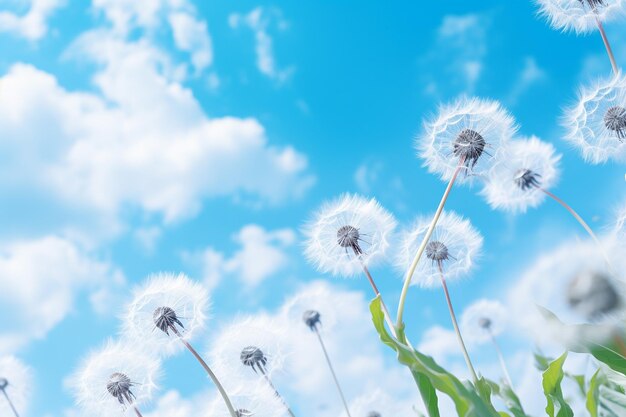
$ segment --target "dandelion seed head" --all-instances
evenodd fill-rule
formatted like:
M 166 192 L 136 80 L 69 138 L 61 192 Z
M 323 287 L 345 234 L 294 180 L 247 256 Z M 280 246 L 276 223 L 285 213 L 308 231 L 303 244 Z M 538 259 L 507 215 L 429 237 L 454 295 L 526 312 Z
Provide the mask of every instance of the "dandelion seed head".
M 375 411 L 370 411 L 367 415 L 367 417 L 382 417 L 382 416 L 379 412 Z
M 538 137 L 516 139 L 508 143 L 503 150 L 502 159 L 495 164 L 489 172 L 481 194 L 485 197 L 489 205 L 494 209 L 509 211 L 515 213 L 524 212 L 529 208 L 536 207 L 545 200 L 546 194 L 540 189 L 548 189 L 555 185 L 558 179 L 560 155 L 556 151 L 553 145 L 542 141 Z
M 235 413 L 237 417 L 288 417 L 288 412 L 281 400 L 267 384 L 248 384 L 242 387 L 228 390 L 229 397 L 235 408 Z M 216 417 L 231 417 L 230 413 L 226 407 L 221 396 L 217 396 L 209 403 L 207 416 Z
M 460 163 L 465 167 L 464 174 L 459 176 L 457 182 L 471 182 L 475 178 L 485 174 L 499 158 L 501 146 L 510 140 L 517 130 L 513 117 L 497 102 L 475 98 L 467 98 L 463 97 L 452 103 L 441 106 L 437 116 L 432 120 L 424 123 L 424 132 L 416 141 L 416 147 L 419 155 L 430 172 L 440 175 L 442 180 L 447 181 L 451 179 Z
M 132 405 L 132 403 L 135 397 L 131 390 L 133 384 L 128 376 L 120 372 L 114 372 L 110 377 L 107 383 L 106 387 L 108 392 L 114 397 L 118 400 L 121 405 L 128 406 Z
M 345 195 L 326 204 L 315 214 L 314 218 L 305 228 L 306 242 L 305 253 L 308 260 L 317 267 L 320 272 L 347 277 L 362 274 L 362 264 L 370 266 L 384 258 L 390 244 L 390 238 L 396 224 L 392 215 L 379 205 L 376 200 L 353 195 Z
M 624 0 L 535 0 L 539 7 L 539 14 L 545 17 L 553 28 L 558 30 L 574 32 L 578 34 L 584 34 L 597 30 L 597 21 L 606 22 L 610 21 L 624 14 Z
M 450 255 L 447 246 L 443 243 L 439 241 L 430 241 L 427 245 L 425 249 L 427 257 L 434 262 L 438 262 L 440 263 L 449 259 Z
M 621 73 L 599 81 L 592 85 L 582 87 L 576 103 L 565 110 L 562 122 L 567 131 L 565 138 L 568 142 L 580 150 L 584 159 L 588 162 L 595 164 L 603 163 L 609 160 L 624 161 L 626 156 L 626 78 Z
M 356 417 L 366 417 L 385 416 L 389 417 L 400 416 L 410 416 L 415 414 L 409 401 L 402 401 L 397 398 L 393 398 L 385 392 L 379 389 L 374 389 L 365 393 L 351 401 L 348 407 L 351 414 Z M 341 413 L 341 417 L 348 417 L 345 411 Z
M 210 303 L 208 293 L 202 285 L 192 280 L 183 274 L 162 273 L 150 276 L 145 283 L 135 290 L 133 302 L 128 306 L 123 325 L 123 333 L 125 337 L 143 345 L 148 349 L 160 355 L 167 356 L 175 353 L 184 348 L 183 344 L 178 340 L 179 336 L 186 340 L 191 340 L 203 327 L 206 321 Z
M 304 312 L 303 316 L 303 320 L 308 327 L 312 330 L 316 330 L 317 326 L 321 324 L 321 316 L 319 312 L 314 310 L 308 310 Z
M 506 310 L 500 302 L 492 300 L 481 299 L 469 306 L 463 313 L 461 320 L 461 326 L 464 335 L 470 343 L 481 344 L 502 333 L 505 329 L 508 323 L 508 315 Z
M 16 408 L 21 414 L 26 414 L 33 384 L 33 374 L 31 368 L 27 366 L 19 359 L 11 355 L 0 356 L 0 391 L 4 391 L 10 398 Z M 7 402 L 0 398 L 0 416 L 9 416 L 13 414 Z M 0 393 L 0 397 L 3 397 L 2 393 Z
M 468 274 L 480 252 L 482 245 L 482 237 L 469 221 L 452 212 L 444 211 L 440 218 L 426 249 L 426 256 L 421 259 L 416 268 L 411 284 L 429 288 L 439 286 L 441 281 L 439 267 L 441 263 L 446 280 L 452 280 L 460 278 Z M 432 217 L 420 217 L 415 221 L 414 225 L 400 234 L 400 247 L 396 255 L 395 264 L 399 272 L 405 273 L 412 261 L 430 225 Z
M 260 374 L 266 374 L 270 377 L 288 368 L 286 361 L 289 350 L 289 346 L 285 323 L 276 320 L 263 315 L 252 317 L 246 317 L 237 319 L 220 330 L 216 335 L 211 337 L 211 346 L 207 356 L 212 364 L 216 374 L 220 376 L 220 380 L 229 393 L 239 390 L 247 390 L 254 389 L 257 384 L 266 384 Z M 251 407 L 245 407 L 253 411 Z
M 88 355 L 74 375 L 69 379 L 69 383 L 74 393 L 77 405 L 81 407 L 86 414 L 96 417 L 105 417 L 122 416 L 125 410 L 135 406 L 140 408 L 150 401 L 156 389 L 156 382 L 160 376 L 160 361 L 145 351 L 138 349 L 127 342 L 117 342 L 109 341 L 104 347 Z
M 586 271 L 574 277 L 569 284 L 567 290 L 567 301 L 571 308 L 588 320 L 593 322 L 606 316 L 614 313 L 622 307 L 622 297 L 616 286 L 611 278 L 603 273 Z
M 239 417 L 247 417 L 252 416 L 255 414 L 250 411 L 246 409 L 237 409 L 235 412 L 236 416 Z

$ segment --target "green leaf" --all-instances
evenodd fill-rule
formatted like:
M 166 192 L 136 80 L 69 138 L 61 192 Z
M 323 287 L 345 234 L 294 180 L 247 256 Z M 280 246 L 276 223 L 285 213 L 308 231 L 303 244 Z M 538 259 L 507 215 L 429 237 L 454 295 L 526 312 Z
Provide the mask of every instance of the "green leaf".
M 590 381 L 586 405 L 591 417 L 622 417 L 626 415 L 626 395 L 622 386 L 624 382 L 624 377 L 620 374 L 606 367 L 601 367 L 593 376 Z
M 379 334 L 381 341 L 395 351 L 399 362 L 410 368 L 422 395 L 426 394 L 431 395 L 437 391 L 446 394 L 453 402 L 459 417 L 501 417 L 490 402 L 485 402 L 478 394 L 472 386 L 468 388 L 458 379 L 436 363 L 432 358 L 417 351 L 408 345 L 403 328 L 397 329 L 398 341 L 390 336 L 385 326 L 380 297 L 376 297 L 371 303 L 370 307 L 373 323 Z M 428 402 L 428 398 L 424 398 L 425 403 L 432 405 L 433 401 Z M 425 377 L 428 383 L 423 382 Z
M 605 326 L 585 324 L 571 325 L 565 324 L 552 312 L 542 307 L 538 307 L 543 315 L 556 330 L 559 334 L 572 335 L 576 337 L 571 337 L 566 347 L 569 351 L 580 353 L 589 353 L 598 360 L 621 374 L 626 375 L 626 357 L 622 353 L 626 348 L 623 341 L 623 335 L 614 332 L 617 330 Z M 598 342 L 598 333 L 607 334 L 613 334 L 612 340 L 607 340 L 602 343 Z
M 542 385 L 547 401 L 546 411 L 549 417 L 573 417 L 573 411 L 567 403 L 563 396 L 561 385 L 564 376 L 563 365 L 567 357 L 567 352 L 552 362 L 551 362 L 543 374 Z
M 524 410 L 519 397 L 515 393 L 512 388 L 505 383 L 501 385 L 501 386 L 494 382 L 489 380 L 484 380 L 489 384 L 494 395 L 499 397 L 504 403 L 508 410 L 512 413 L 514 417 L 529 417 Z
M 534 353 L 535 363 L 535 367 L 542 372 L 543 372 L 548 368 L 550 363 L 554 360 L 543 355 L 541 354 L 536 352 Z
M 587 393 L 586 400 L 586 408 L 590 413 L 591 417 L 598 417 L 598 411 L 599 390 L 601 385 L 604 381 L 603 375 L 600 368 L 598 370 L 592 377 L 589 384 L 589 389 Z
M 429 417 L 440 417 L 438 406 L 438 399 L 436 391 L 427 376 L 421 373 L 411 370 L 414 378 L 417 384 Z

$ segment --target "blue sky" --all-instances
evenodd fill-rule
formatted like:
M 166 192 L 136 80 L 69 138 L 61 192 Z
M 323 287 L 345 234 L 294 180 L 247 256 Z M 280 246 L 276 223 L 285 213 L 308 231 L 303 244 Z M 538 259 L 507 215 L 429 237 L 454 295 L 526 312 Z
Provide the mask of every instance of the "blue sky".
M 445 185 L 423 168 L 414 151 L 413 139 L 440 102 L 465 94 L 499 99 L 516 117 L 522 135 L 537 135 L 562 151 L 562 178 L 555 190 L 599 230 L 610 224 L 616 207 L 623 202 L 623 168 L 617 164 L 589 165 L 563 141 L 558 121 L 564 106 L 571 103 L 580 84 L 611 73 L 599 36 L 578 37 L 549 29 L 530 1 L 395 2 L 383 5 L 372 2 L 220 2 L 96 0 L 89 2 L 0 0 L 0 196 L 0 290 L 0 312 L 14 318 L 0 323 L 0 353 L 16 355 L 35 371 L 29 416 L 71 416 L 72 400 L 63 383 L 81 356 L 117 332 L 118 319 L 131 287 L 153 271 L 183 271 L 212 287 L 214 327 L 238 314 L 273 311 L 308 282 L 323 278 L 342 290 L 371 296 L 364 280 L 338 280 L 318 274 L 302 259 L 300 227 L 323 201 L 349 191 L 375 197 L 403 223 L 433 211 Z M 503 299 L 531 260 L 581 232 L 553 201 L 518 217 L 491 211 L 474 189 L 456 187 L 448 207 L 468 217 L 485 236 L 485 251 L 477 272 L 451 290 L 460 310 L 481 296 Z M 412 290 L 407 315 L 414 341 L 435 324 L 450 328 L 446 308 L 433 292 Z M 190 399 L 206 384 L 201 375 L 183 378 L 172 370 L 194 364 L 183 356 L 168 362 L 164 390 Z M 402 284 L 389 267 L 374 270 L 389 305 L 395 305 Z M 620 63 L 626 60 L 623 21 L 606 27 Z M 512 357 L 522 342 L 504 343 Z M 366 388 L 354 383 L 348 391 L 359 396 Z M 381 360 L 392 365 L 393 357 L 380 348 Z M 265 265 L 250 264 L 261 252 Z M 295 405 L 306 416 L 306 404 Z

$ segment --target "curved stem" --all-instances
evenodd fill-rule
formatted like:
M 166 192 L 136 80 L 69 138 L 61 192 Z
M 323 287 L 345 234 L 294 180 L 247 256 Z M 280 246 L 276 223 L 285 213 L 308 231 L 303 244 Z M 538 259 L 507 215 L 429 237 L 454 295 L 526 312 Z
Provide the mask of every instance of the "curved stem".
M 468 368 L 470 372 L 473 379 L 474 383 L 478 383 L 478 378 L 470 358 L 463 339 L 460 331 L 449 293 L 441 264 L 440 262 L 438 265 L 439 266 L 440 276 L 447 303 L 452 321 L 453 326 L 455 330 L 457 338 L 466 362 Z
M 396 331 L 392 321 L 386 305 L 378 288 L 369 270 L 363 261 L 360 255 L 357 255 L 363 270 L 376 296 L 380 297 L 382 310 L 383 310 L 383 314 L 387 324 L 392 332 L 393 336 L 397 338 Z
M 10 398 L 6 392 L 7 391 L 3 388 L 4 389 L 0 389 L 3 393 L 7 401 L 15 416 L 15 417 L 19 417 L 19 415 L 14 405 L 10 399 Z
M 316 325 L 314 330 L 318 338 L 328 365 L 340 396 L 344 406 L 346 412 L 348 417 L 352 417 L 351 416 L 348 405 L 341 387 L 333 367 L 321 335 Z
M 273 389 L 275 394 L 281 401 L 286 408 L 288 412 L 291 417 L 295 417 L 295 415 L 290 408 L 286 402 L 275 387 L 273 383 L 263 367 L 259 367 L 260 371 L 264 377 L 269 386 Z
M 596 235 L 591 228 L 582 218 L 578 213 L 563 200 L 558 197 L 554 194 L 547 190 L 540 187 L 537 188 L 553 199 L 566 209 L 578 222 L 585 230 L 594 241 L 598 247 L 603 257 L 609 271 L 613 276 L 617 276 L 615 274 L 608 256 L 602 244 Z
M 489 329 L 489 334 L 493 345 L 497 353 L 502 371 L 506 381 L 510 388 L 513 389 L 512 380 L 504 359 L 504 356 L 498 343 L 493 333 Z
M 221 384 L 216 376 L 208 365 L 204 360 L 191 345 L 190 343 L 183 339 L 181 334 L 174 326 L 170 326 L 170 328 L 173 332 L 198 361 L 205 370 L 217 388 L 221 395 L 231 416 L 232 417 L 237 417 L 237 414 L 225 390 Z
M 596 17 L 596 22 L 601 36 L 609 58 L 614 74 L 619 74 L 619 69 L 616 62 L 611 46 L 601 21 L 597 15 Z
M 135 413 L 137 416 L 138 417 L 143 417 L 143 416 L 139 409 L 137 408 L 139 407 L 133 406 L 133 409 Z
M 409 268 L 405 278 L 399 303 L 396 324 L 396 328 L 401 328 L 403 324 L 403 317 L 404 307 L 410 284 L 414 273 L 420 259 L 425 249 L 439 219 L 442 213 L 452 188 L 464 164 L 464 159 L 462 158 L 446 188 L 435 214 L 427 231 L 418 249 L 411 265 Z

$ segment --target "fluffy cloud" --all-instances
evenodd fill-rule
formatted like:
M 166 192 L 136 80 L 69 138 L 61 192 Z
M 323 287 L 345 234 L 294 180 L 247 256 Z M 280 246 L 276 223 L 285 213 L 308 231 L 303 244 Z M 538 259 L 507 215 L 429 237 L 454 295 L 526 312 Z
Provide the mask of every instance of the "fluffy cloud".
M 252 224 L 244 226 L 232 239 L 241 247 L 229 257 L 213 248 L 208 248 L 200 252 L 183 255 L 190 265 L 200 269 L 205 283 L 210 287 L 215 287 L 224 275 L 233 276 L 249 288 L 254 288 L 270 277 L 282 270 L 289 264 L 287 249 L 295 244 L 296 234 L 292 229 L 283 229 L 268 231 L 257 225 Z
M 12 178 L 52 190 L 71 203 L 89 208 L 106 215 L 115 216 L 125 207 L 137 207 L 147 212 L 161 214 L 166 222 L 194 215 L 201 207 L 203 198 L 230 196 L 263 204 L 275 204 L 300 195 L 311 186 L 313 179 L 307 172 L 307 158 L 290 146 L 280 147 L 269 144 L 263 128 L 257 120 L 231 117 L 208 118 L 191 92 L 177 81 L 177 67 L 163 54 L 145 41 L 129 43 L 104 32 L 93 32 L 80 37 L 68 55 L 86 57 L 100 65 L 102 69 L 93 77 L 98 93 L 68 91 L 51 75 L 28 65 L 15 64 L 1 80 L 3 87 L 0 108 L 0 128 L 4 133 L 0 141 L 0 148 L 11 161 L 2 171 L 14 173 Z
M 103 297 L 110 285 L 123 283 L 123 276 L 107 263 L 96 260 L 74 243 L 60 237 L 50 236 L 34 240 L 14 242 L 0 247 L 0 315 L 4 318 L 3 331 L 0 335 L 0 352 L 11 352 L 33 340 L 42 338 L 72 310 L 76 293 L 81 290 L 90 290 L 94 295 L 94 308 L 101 311 L 107 303 L 98 303 L 99 297 Z
M 66 0 L 30 0 L 25 2 L 29 7 L 25 14 L 19 15 L 9 11 L 4 11 L 0 12 L 0 32 L 7 32 L 27 39 L 33 41 L 39 40 L 47 34 L 48 30 L 48 20 L 56 10 L 62 7 L 66 4 Z
M 545 70 L 538 65 L 534 57 L 526 57 L 524 60 L 524 64 L 510 93 L 507 101 L 511 104 L 516 104 L 520 97 L 530 88 L 539 82 L 544 81 L 547 77 Z
M 291 67 L 279 69 L 275 61 L 273 47 L 273 40 L 268 31 L 269 28 L 274 19 L 277 19 L 279 29 L 283 29 L 287 27 L 287 23 L 282 19 L 278 10 L 274 9 L 268 10 L 261 7 L 257 7 L 245 15 L 234 13 L 229 16 L 229 25 L 233 28 L 237 28 L 243 25 L 250 29 L 253 33 L 255 37 L 256 64 L 259 71 L 268 77 L 281 82 L 286 81 L 292 74 L 295 68 Z
M 487 35 L 491 20 L 490 16 L 483 14 L 468 14 L 464 15 L 445 15 L 436 32 L 436 39 L 431 49 L 424 58 L 425 64 L 437 69 L 436 73 L 429 74 L 427 92 L 433 94 L 440 94 L 442 86 L 435 80 L 440 80 L 443 71 L 447 85 L 463 92 L 471 94 L 480 78 L 483 70 L 483 62 L 487 55 L 488 49 Z
M 191 61 L 197 72 L 199 72 L 211 65 L 213 58 L 213 51 L 211 39 L 209 35 L 206 22 L 199 20 L 191 14 L 186 12 L 174 12 L 169 15 L 168 19 L 173 31 L 174 40 L 176 45 L 180 50 L 191 53 Z
M 0 415 L 5 416 L 10 416 L 14 414 L 9 403 L 5 399 L 10 400 L 13 406 L 20 415 L 25 415 L 28 407 L 29 398 L 31 394 L 33 386 L 33 379 L 32 370 L 17 358 L 13 356 L 0 356 L 0 378 L 4 378 L 8 384 L 4 390 L 6 397 L 0 395 Z

